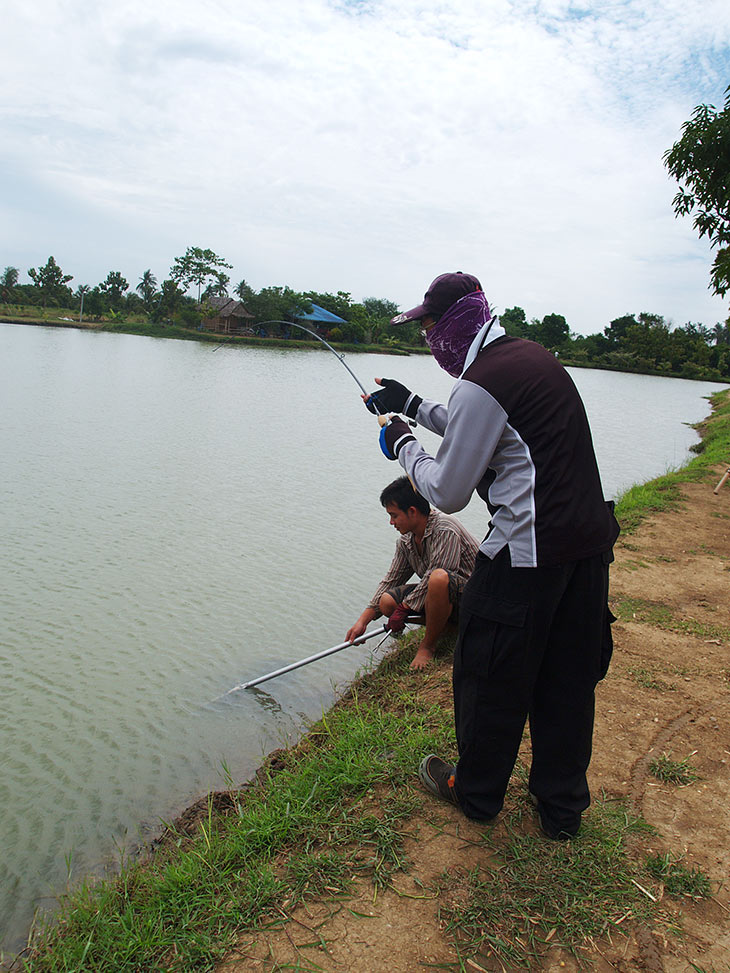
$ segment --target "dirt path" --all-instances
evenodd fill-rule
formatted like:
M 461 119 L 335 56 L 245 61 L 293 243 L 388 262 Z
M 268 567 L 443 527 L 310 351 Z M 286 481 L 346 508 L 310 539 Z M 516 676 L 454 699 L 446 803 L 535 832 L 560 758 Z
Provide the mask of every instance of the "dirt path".
M 664 973 L 728 973 L 730 969 L 730 796 L 728 707 L 730 695 L 730 483 L 715 496 L 712 489 L 723 470 L 718 467 L 717 478 L 685 487 L 686 503 L 681 510 L 652 517 L 635 535 L 619 540 L 612 576 L 612 606 L 619 619 L 614 626 L 615 653 L 611 669 L 598 691 L 594 756 L 589 776 L 592 792 L 623 799 L 657 831 L 642 850 L 682 857 L 687 866 L 697 866 L 712 880 L 712 898 L 671 897 L 658 890 L 662 920 L 647 929 L 628 921 L 610 938 L 588 945 L 582 955 L 589 968 L 601 971 Z M 355 879 L 355 893 L 345 899 L 334 889 L 287 912 L 264 932 L 245 937 L 219 968 L 221 973 L 283 969 L 403 973 L 432 968 L 500 970 L 504 967 L 461 960 L 438 917 L 439 897 L 431 888 L 445 870 L 488 864 L 488 852 L 478 843 L 483 829 L 448 806 L 428 800 L 426 812 L 406 825 L 409 867 L 375 897 L 372 883 Z M 675 761 L 687 760 L 699 778 L 684 787 L 662 782 L 648 771 L 651 761 L 664 755 Z M 423 697 L 450 705 L 450 664 L 444 659 L 423 678 Z M 549 947 L 541 960 L 544 971 L 577 971 L 580 967 L 569 953 Z M 536 822 L 526 814 L 522 826 L 533 834 Z M 502 825 L 498 821 L 491 834 L 498 844 Z

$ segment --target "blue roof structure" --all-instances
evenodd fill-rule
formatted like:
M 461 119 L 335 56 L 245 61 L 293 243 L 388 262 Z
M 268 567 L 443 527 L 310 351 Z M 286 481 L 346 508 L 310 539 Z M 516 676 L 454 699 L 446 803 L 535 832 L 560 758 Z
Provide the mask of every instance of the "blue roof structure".
M 301 321 L 309 321 L 313 323 L 330 324 L 339 324 L 346 323 L 345 320 L 335 314 L 330 312 L 316 304 L 312 303 L 312 311 L 306 314 L 299 315 L 297 319 Z

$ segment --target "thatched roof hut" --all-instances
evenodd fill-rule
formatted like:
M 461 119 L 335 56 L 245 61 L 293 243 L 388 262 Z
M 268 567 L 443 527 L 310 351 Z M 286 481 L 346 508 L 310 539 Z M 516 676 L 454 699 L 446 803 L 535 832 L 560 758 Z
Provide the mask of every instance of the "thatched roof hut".
M 210 316 L 204 318 L 202 324 L 204 329 L 212 332 L 230 334 L 239 334 L 250 329 L 255 317 L 248 311 L 240 301 L 226 297 L 208 297 L 202 306 Z

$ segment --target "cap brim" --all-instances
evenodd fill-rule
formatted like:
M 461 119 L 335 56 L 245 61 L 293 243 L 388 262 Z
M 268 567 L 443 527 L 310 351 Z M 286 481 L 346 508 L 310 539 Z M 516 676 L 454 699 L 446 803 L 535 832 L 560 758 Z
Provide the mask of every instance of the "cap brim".
M 390 325 L 401 325 L 413 321 L 421 319 L 426 313 L 426 312 L 423 304 L 408 311 L 398 314 L 390 320 Z

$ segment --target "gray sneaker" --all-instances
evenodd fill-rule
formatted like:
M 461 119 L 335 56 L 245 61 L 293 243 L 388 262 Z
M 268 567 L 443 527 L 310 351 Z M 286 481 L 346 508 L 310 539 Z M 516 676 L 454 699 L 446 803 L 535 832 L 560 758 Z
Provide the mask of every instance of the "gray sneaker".
M 459 806 L 459 802 L 455 790 L 455 767 L 432 753 L 423 759 L 419 767 L 419 778 L 423 785 L 434 795 L 454 805 Z

